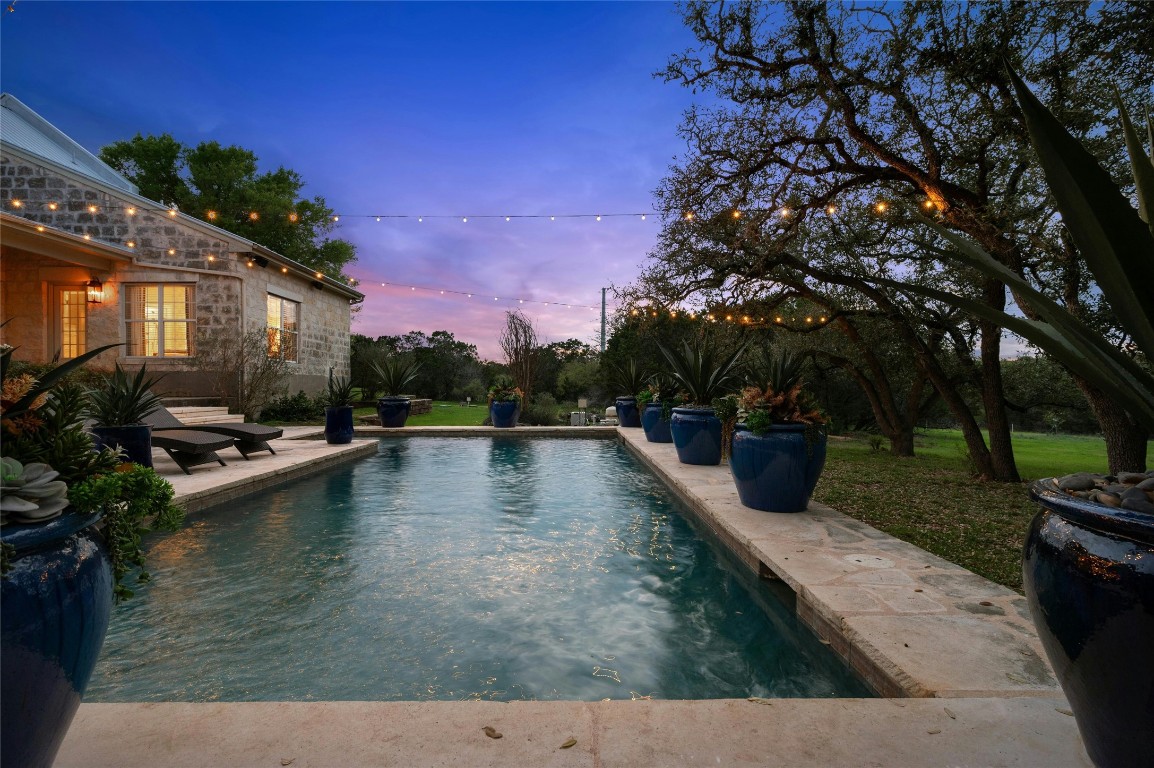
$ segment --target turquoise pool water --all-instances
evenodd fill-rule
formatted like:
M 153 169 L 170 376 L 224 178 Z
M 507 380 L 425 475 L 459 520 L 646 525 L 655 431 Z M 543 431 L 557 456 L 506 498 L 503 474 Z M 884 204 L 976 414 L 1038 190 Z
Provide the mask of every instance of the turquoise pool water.
M 181 531 L 148 542 L 153 581 L 115 609 L 105 644 L 86 701 L 450 700 L 802 697 L 851 697 L 871 695 L 766 586 L 746 576 L 692 529 L 668 489 L 615 441 L 510 437 L 382 439 L 377 456 L 201 513 Z

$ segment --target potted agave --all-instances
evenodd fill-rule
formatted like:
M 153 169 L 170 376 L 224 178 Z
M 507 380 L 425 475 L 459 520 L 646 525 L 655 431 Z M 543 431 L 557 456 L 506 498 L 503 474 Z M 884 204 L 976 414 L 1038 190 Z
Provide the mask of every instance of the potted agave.
M 350 380 L 346 378 L 335 378 L 330 369 L 326 393 L 325 424 L 324 434 L 327 444 L 347 444 L 351 442 L 354 432 L 353 419 L 352 392 L 353 386 Z
M 713 350 L 700 343 L 694 345 L 684 342 L 679 350 L 658 346 L 670 367 L 670 373 L 686 393 L 688 404 L 671 409 L 670 430 L 680 463 L 700 465 L 718 465 L 722 457 L 722 423 L 716 416 L 712 405 L 713 401 L 735 389 L 738 382 L 738 362 L 744 350 L 743 345 L 729 354 L 718 357 Z
M 673 408 L 685 404 L 686 398 L 680 391 L 675 379 L 668 375 L 659 373 L 651 377 L 648 386 L 637 395 L 637 405 L 641 415 L 641 425 L 648 442 L 669 443 L 673 441 L 670 424 Z
M 1142 467 L 1122 468 L 1134 470 L 1107 477 L 1085 474 L 1035 481 L 1029 491 L 1042 508 L 1029 527 L 1023 558 L 1023 587 L 1040 638 L 1073 712 L 1090 758 L 1100 766 L 1147 765 L 1154 754 L 1154 670 L 1150 656 L 1154 637 L 1154 474 Z M 1133 344 L 1126 352 L 968 240 L 926 220 L 953 249 L 936 251 L 940 257 L 957 259 L 1008 286 L 1018 300 L 1027 303 L 1037 319 L 1027 320 L 926 286 L 898 286 L 909 291 L 955 305 L 997 323 L 1032 342 L 1120 404 L 1137 424 L 1154 433 L 1154 294 L 1147 277 L 1154 272 L 1154 160 L 1147 156 L 1120 100 L 1116 103 L 1137 189 L 1137 211 L 1094 157 L 1067 131 L 1011 69 L 1009 75 L 1033 145 L 1064 224 L 1108 305 Z M 1154 145 L 1154 124 L 1147 118 L 1148 135 Z
M 828 420 L 809 400 L 802 388 L 801 359 L 783 352 L 769 359 L 764 367 L 766 386 L 752 386 L 742 390 L 741 405 L 748 415 L 734 431 L 729 465 L 742 505 L 758 510 L 786 513 L 801 512 L 805 510 L 825 462 L 827 437 L 823 426 Z
M 421 368 L 421 364 L 406 356 L 394 355 L 381 362 L 372 362 L 370 366 L 384 394 L 377 401 L 377 409 L 381 427 L 396 428 L 404 427 L 411 410 L 411 399 L 401 394 L 405 388 L 417 377 Z
M 644 370 L 637 365 L 636 361 L 631 359 L 627 363 L 619 365 L 606 361 L 611 384 L 628 394 L 616 396 L 614 405 L 619 426 L 627 428 L 638 428 L 642 427 L 638 405 L 635 394 L 645 386 L 647 375 Z
M 516 426 L 520 413 L 523 394 L 519 387 L 514 386 L 511 380 L 506 377 L 502 377 L 495 382 L 488 392 L 488 402 L 492 426 L 499 428 L 512 428 Z
M 147 365 L 142 365 L 135 376 L 131 376 L 117 363 L 111 375 L 107 377 L 104 386 L 89 390 L 87 416 L 92 422 L 91 430 L 98 446 L 123 451 L 131 462 L 152 468 L 151 426 L 145 423 L 146 418 L 160 408 L 162 402 L 151 390 L 164 376 L 147 377 Z
M 0 506 L 0 605 L 0 750 L 6 765 L 50 766 L 85 691 L 101 647 L 114 601 L 133 594 L 121 579 L 144 564 L 139 538 L 151 528 L 176 529 L 183 513 L 172 504 L 173 488 L 151 468 L 125 463 L 114 450 L 95 450 L 91 436 L 84 430 L 85 392 L 63 377 L 110 346 L 91 351 L 36 378 L 10 370 L 11 347 L 0 347 L 0 367 L 3 379 Z M 139 569 L 137 580 L 147 580 L 147 573 Z

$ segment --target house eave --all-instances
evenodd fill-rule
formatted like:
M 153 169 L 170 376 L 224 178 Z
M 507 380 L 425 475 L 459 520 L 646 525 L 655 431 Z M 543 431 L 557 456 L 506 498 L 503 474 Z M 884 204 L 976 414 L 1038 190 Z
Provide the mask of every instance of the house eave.
M 0 241 L 4 246 L 15 248 L 39 255 L 88 267 L 111 271 L 116 263 L 132 263 L 135 255 L 129 249 L 45 226 L 22 217 L 0 212 Z

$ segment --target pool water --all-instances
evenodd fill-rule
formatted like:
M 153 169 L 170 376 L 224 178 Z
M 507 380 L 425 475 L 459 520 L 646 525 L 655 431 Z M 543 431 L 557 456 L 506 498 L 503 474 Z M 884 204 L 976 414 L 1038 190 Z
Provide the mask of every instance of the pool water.
M 198 514 L 179 532 L 148 540 L 151 581 L 115 609 L 101 657 L 86 696 L 87 701 L 448 700 L 586 700 L 644 698 L 852 697 L 872 694 L 797 621 L 789 607 L 693 531 L 672 493 L 616 441 L 499 437 L 382 439 L 378 455 Z

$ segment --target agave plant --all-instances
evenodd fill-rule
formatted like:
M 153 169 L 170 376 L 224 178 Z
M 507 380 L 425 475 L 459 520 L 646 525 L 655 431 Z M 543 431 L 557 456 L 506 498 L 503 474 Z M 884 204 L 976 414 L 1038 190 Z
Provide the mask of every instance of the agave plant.
M 99 426 L 112 427 L 142 424 L 145 418 L 161 407 L 161 400 L 151 390 L 164 376 L 147 377 L 147 365 L 142 365 L 133 378 L 117 363 L 105 386 L 90 390 L 88 415 Z
M 1116 100 L 1137 191 L 1137 211 L 1090 152 L 1062 126 L 1012 70 L 1008 72 L 1047 181 L 1070 236 L 1092 272 L 1105 300 L 1148 363 L 1154 359 L 1154 292 L 1147 283 L 1154 270 L 1154 231 L 1151 214 L 1154 203 L 1154 160 L 1144 153 L 1140 140 L 1120 99 Z M 929 249 L 944 259 L 958 259 L 987 276 L 1003 281 L 1038 316 L 1037 320 L 1010 315 L 977 301 L 929 288 L 878 278 L 874 281 L 951 304 L 996 323 L 1035 344 L 1121 405 L 1139 424 L 1154 432 L 1154 373 L 1134 357 L 1117 349 L 1101 334 L 1041 292 L 974 243 L 924 218 L 955 250 Z M 1154 124 L 1147 119 L 1149 139 L 1154 145 Z
M 616 386 L 624 396 L 635 396 L 640 390 L 644 388 L 649 377 L 649 373 L 639 366 L 635 360 L 631 359 L 625 363 L 619 364 L 606 360 L 605 364 L 611 385 Z
M 397 355 L 380 362 L 374 361 L 370 363 L 370 367 L 377 379 L 383 391 L 383 396 L 387 397 L 400 395 L 405 387 L 414 380 L 422 368 L 420 363 L 408 357 Z
M 718 356 L 713 347 L 698 343 L 691 345 L 684 341 L 680 349 L 671 349 L 659 344 L 659 349 L 670 365 L 670 373 L 687 392 L 691 404 L 698 407 L 709 407 L 713 400 L 735 389 L 740 380 L 739 361 L 745 349 L 744 344 L 729 354 Z
M 327 387 L 326 402 L 329 407 L 342 407 L 351 405 L 352 401 L 352 396 L 353 384 L 348 378 L 340 377 L 335 377 L 330 370 Z

